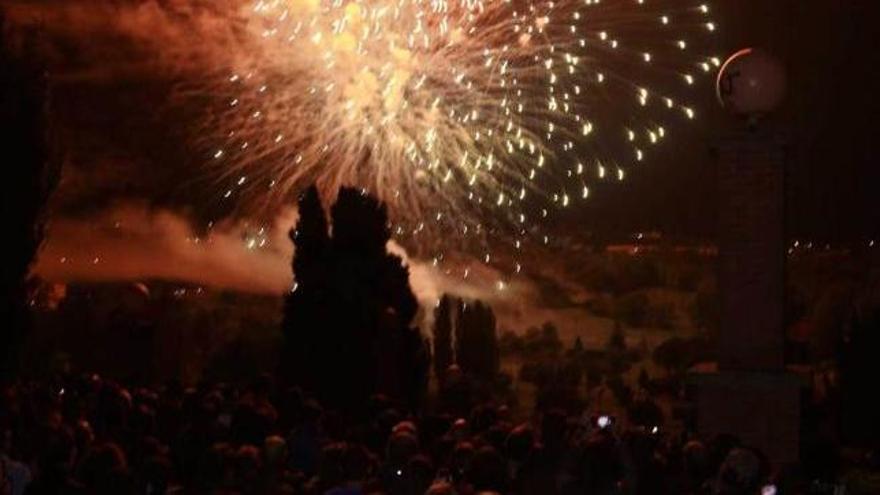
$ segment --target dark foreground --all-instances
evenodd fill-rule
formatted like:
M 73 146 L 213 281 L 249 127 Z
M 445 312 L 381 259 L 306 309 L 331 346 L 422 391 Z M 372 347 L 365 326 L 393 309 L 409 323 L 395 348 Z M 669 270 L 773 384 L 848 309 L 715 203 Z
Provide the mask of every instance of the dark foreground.
M 3 388 L 0 418 L 3 434 L 0 494 L 96 493 L 121 494 L 199 493 L 390 494 L 465 494 L 485 492 L 535 494 L 703 494 L 769 494 L 774 484 L 778 493 L 835 493 L 832 485 L 818 482 L 819 471 L 771 469 L 759 453 L 728 437 L 701 440 L 684 434 L 667 436 L 662 425 L 600 428 L 598 418 L 585 418 L 553 410 L 535 414 L 530 421 L 515 424 L 505 406 L 479 405 L 462 417 L 442 413 L 410 415 L 390 400 L 378 396 L 363 405 L 360 417 L 341 417 L 293 388 L 281 389 L 268 376 L 242 386 L 211 382 L 187 390 L 173 384 L 160 387 L 130 389 L 92 374 L 39 383 L 17 384 Z

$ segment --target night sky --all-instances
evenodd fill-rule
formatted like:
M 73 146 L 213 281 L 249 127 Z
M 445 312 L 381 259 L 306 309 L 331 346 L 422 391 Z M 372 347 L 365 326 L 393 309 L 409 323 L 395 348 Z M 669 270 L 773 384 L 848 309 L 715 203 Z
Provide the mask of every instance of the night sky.
M 880 113 L 880 74 L 875 25 L 880 16 L 880 2 L 868 0 L 842 1 L 820 0 L 730 0 L 716 3 L 721 26 L 721 41 L 728 51 L 747 46 L 763 47 L 777 56 L 786 66 L 789 79 L 788 95 L 783 107 L 766 125 L 784 134 L 790 144 L 788 221 L 791 238 L 809 238 L 827 242 L 853 242 L 880 235 L 880 169 L 876 152 L 878 117 Z M 629 230 L 656 227 L 687 235 L 712 236 L 714 223 L 711 159 L 708 153 L 713 140 L 723 137 L 733 121 L 711 101 L 704 105 L 711 114 L 708 124 L 705 120 L 699 130 L 691 130 L 690 138 L 663 149 L 669 153 L 661 163 L 653 162 L 635 174 L 618 190 L 601 194 L 587 213 L 588 218 L 607 227 L 623 223 Z
M 193 111 L 167 104 L 171 85 L 180 74 L 155 72 L 154 49 L 186 39 L 187 33 L 172 28 L 158 36 L 142 28 L 148 15 L 165 15 L 162 4 L 186 5 L 186 1 L 150 2 L 109 2 L 86 8 L 76 2 L 48 1 L 35 8 L 33 3 L 13 0 L 7 4 L 13 24 L 39 19 L 50 40 L 44 54 L 55 79 L 55 104 L 66 155 L 64 178 L 52 204 L 52 218 L 60 230 L 88 224 L 91 217 L 107 218 L 107 212 L 125 204 L 127 214 L 144 221 L 137 208 L 160 209 L 174 218 L 175 236 L 189 222 L 195 235 L 207 219 L 221 218 L 229 212 L 217 207 L 216 196 L 195 172 L 199 158 L 187 153 L 184 143 L 191 131 L 180 123 L 196 117 Z M 880 2 L 869 0 L 723 0 L 712 3 L 718 25 L 718 54 L 724 56 L 746 46 L 763 47 L 778 57 L 788 69 L 789 87 L 787 102 L 764 126 L 785 134 L 791 145 L 789 167 L 789 225 L 791 237 L 832 242 L 859 242 L 880 236 L 880 206 L 876 203 L 880 172 L 874 152 L 880 104 L 875 92 L 880 87 L 874 31 L 880 15 Z M 714 189 L 710 147 L 737 125 L 714 101 L 713 87 L 703 83 L 698 125 L 681 127 L 648 161 L 629 171 L 626 182 L 595 188 L 589 202 L 570 211 L 555 227 L 562 233 L 575 235 L 592 232 L 609 237 L 646 229 L 658 229 L 679 236 L 712 240 L 714 233 Z M 53 243 L 50 226 L 50 253 L 59 256 L 67 247 L 56 237 Z M 149 6 L 124 17 L 116 10 L 136 4 Z M 150 225 L 141 225 L 137 232 L 148 238 Z

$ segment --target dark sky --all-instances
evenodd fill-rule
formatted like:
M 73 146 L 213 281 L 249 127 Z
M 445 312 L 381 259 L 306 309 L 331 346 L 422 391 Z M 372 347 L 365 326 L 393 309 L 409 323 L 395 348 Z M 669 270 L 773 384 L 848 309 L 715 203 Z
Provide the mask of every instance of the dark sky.
M 880 208 L 875 197 L 880 187 L 880 170 L 872 153 L 880 115 L 878 61 L 874 33 L 880 12 L 880 0 L 717 0 L 711 4 L 719 26 L 719 55 L 725 55 L 745 46 L 760 46 L 775 54 L 789 70 L 789 94 L 784 106 L 765 125 L 785 134 L 790 142 L 789 177 L 789 222 L 792 237 L 847 241 L 880 236 Z M 65 184 L 56 199 L 62 212 L 86 214 L 120 198 L 133 198 L 175 208 L 191 203 L 208 204 L 210 196 L 192 180 L 179 181 L 180 167 L 196 167 L 197 163 L 188 163 L 179 130 L 168 122 L 192 118 L 167 105 L 167 83 L 153 83 L 140 65 L 109 80 L 82 75 L 68 77 L 59 86 L 56 96 L 57 107 L 86 128 L 103 129 L 99 134 L 81 132 L 80 125 L 67 130 L 67 139 L 78 143 L 71 159 L 78 166 L 65 171 Z M 681 130 L 644 164 L 630 171 L 624 183 L 595 188 L 588 204 L 571 212 L 562 227 L 568 231 L 628 232 L 654 227 L 686 236 L 712 237 L 714 222 L 713 170 L 709 149 L 735 124 L 718 106 L 709 86 L 705 84 L 699 124 Z M 51 58 L 69 67 L 77 67 L 78 60 L 104 57 L 122 66 L 117 49 L 126 42 L 130 51 L 140 48 L 101 29 L 102 8 L 95 8 L 92 25 L 82 18 L 66 20 L 72 26 L 88 26 L 80 36 L 89 38 L 91 54 L 57 45 Z M 169 0 L 168 4 L 184 4 L 183 0 Z M 11 0 L 18 7 L 29 2 Z M 90 177 L 106 179 L 95 183 Z M 43 5 L 64 5 L 50 1 Z M 128 5 L 138 2 L 113 2 Z
M 789 79 L 788 97 L 780 111 L 766 124 L 789 137 L 789 221 L 791 237 L 835 241 L 851 241 L 880 236 L 880 169 L 875 151 L 878 138 L 880 112 L 877 25 L 880 15 L 880 2 L 873 0 L 724 0 L 713 4 L 720 20 L 720 35 L 728 53 L 740 47 L 761 46 L 776 55 L 786 66 Z M 586 221 L 603 227 L 648 228 L 655 226 L 684 234 L 711 235 L 714 222 L 711 160 L 708 151 L 714 138 L 722 137 L 733 121 L 712 102 L 706 105 L 710 117 L 698 134 L 692 132 L 686 146 L 674 146 L 663 160 L 630 174 L 621 191 L 603 191 L 585 214 Z
M 188 109 L 169 103 L 170 88 L 180 75 L 167 72 L 167 47 L 184 46 L 193 51 L 192 22 L 177 23 L 175 17 L 195 4 L 209 10 L 237 0 L 42 0 L 0 0 L 17 22 L 36 16 L 52 38 L 45 54 L 55 77 L 54 107 L 61 122 L 67 160 L 60 189 L 55 193 L 48 238 L 35 271 L 49 280 L 177 280 L 240 290 L 278 294 L 289 288 L 291 246 L 286 233 L 294 218 L 280 216 L 271 224 L 268 248 L 253 251 L 245 247 L 255 228 L 232 219 L 217 225 L 204 243 L 205 217 L 217 215 L 217 190 L 197 181 L 200 158 L 186 148 L 188 122 L 199 120 Z M 877 204 L 880 170 L 873 152 L 880 114 L 876 23 L 880 16 L 880 0 L 717 0 L 711 3 L 718 26 L 718 56 L 724 56 L 746 46 L 762 47 L 777 56 L 789 70 L 789 95 L 782 108 L 763 125 L 786 135 L 790 144 L 788 221 L 792 238 L 849 242 L 880 238 L 880 208 Z M 613 238 L 654 227 L 678 235 L 711 240 L 714 234 L 715 185 L 710 149 L 737 124 L 718 107 L 711 84 L 702 84 L 696 125 L 678 125 L 664 145 L 653 148 L 648 160 L 627 171 L 627 181 L 591 186 L 591 198 L 582 206 L 569 209 L 554 233 L 578 235 L 591 232 Z M 502 277 L 490 269 L 479 279 L 489 281 L 477 292 L 464 292 L 460 268 L 449 262 L 453 272 L 439 276 L 428 261 L 413 260 L 414 286 L 425 301 L 447 291 L 484 299 L 497 296 L 492 285 Z M 559 253 L 540 254 L 528 261 L 538 270 L 553 269 Z M 536 292 L 524 292 L 516 301 L 534 301 Z M 177 65 L 188 68 L 189 59 Z M 553 276 L 564 280 L 565 272 Z

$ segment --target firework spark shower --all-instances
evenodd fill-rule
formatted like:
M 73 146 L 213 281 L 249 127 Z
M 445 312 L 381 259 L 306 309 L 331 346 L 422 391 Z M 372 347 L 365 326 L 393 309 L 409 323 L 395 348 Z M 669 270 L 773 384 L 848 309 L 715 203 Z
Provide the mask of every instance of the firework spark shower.
M 316 181 L 329 201 L 341 184 L 361 187 L 388 203 L 397 239 L 420 256 L 439 258 L 461 249 L 509 273 L 518 271 L 527 245 L 545 243 L 554 232 L 544 228 L 548 217 L 587 198 L 597 182 L 623 180 L 641 162 L 650 161 L 653 147 L 661 145 L 700 113 L 691 98 L 697 88 L 705 92 L 719 61 L 711 49 L 716 26 L 711 5 L 685 0 L 563 0 L 559 2 L 402 0 L 179 0 L 87 8 L 76 2 L 46 8 L 39 18 L 61 30 L 70 25 L 108 42 L 90 44 L 94 60 L 120 60 L 63 75 L 69 79 L 130 71 L 175 81 L 170 106 L 182 109 L 168 125 L 188 128 L 195 168 L 186 173 L 207 178 L 220 208 L 202 207 L 262 219 L 291 203 L 302 188 Z M 131 42 L 124 56 L 108 57 L 120 35 Z M 191 201 L 201 201 L 207 196 L 203 188 Z M 510 247 L 498 250 L 499 240 Z
M 538 2 L 491 0 L 259 0 L 242 7 L 240 45 L 215 77 L 179 89 L 183 98 L 211 97 L 199 143 L 224 199 L 246 208 L 259 208 L 287 201 L 304 186 L 316 182 L 328 198 L 342 185 L 358 186 L 388 203 L 400 237 L 441 232 L 483 237 L 502 231 L 519 246 L 539 230 L 542 217 L 588 196 L 591 182 L 623 179 L 628 167 L 645 160 L 652 146 L 659 145 L 677 123 L 696 118 L 696 111 L 688 99 L 688 90 L 719 65 L 719 59 L 705 50 L 715 28 L 709 4 L 667 0 L 569 0 Z

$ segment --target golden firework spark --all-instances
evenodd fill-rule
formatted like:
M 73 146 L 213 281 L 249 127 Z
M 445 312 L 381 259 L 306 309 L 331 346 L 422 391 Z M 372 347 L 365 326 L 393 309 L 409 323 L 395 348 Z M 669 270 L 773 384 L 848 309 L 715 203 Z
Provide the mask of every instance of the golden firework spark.
M 719 58 L 691 52 L 716 30 L 709 5 L 677 0 L 568 0 L 533 2 L 514 0 L 260 0 L 247 6 L 244 50 L 223 80 L 210 82 L 210 93 L 223 95 L 224 105 L 207 123 L 204 141 L 212 146 L 209 159 L 214 175 L 225 182 L 224 197 L 250 206 L 288 200 L 303 187 L 316 182 L 328 198 L 344 185 L 357 186 L 387 202 L 399 235 L 416 235 L 428 231 L 484 235 L 501 227 L 513 233 L 517 249 L 549 211 L 589 197 L 590 183 L 612 177 L 623 181 L 625 168 L 646 159 L 649 149 L 663 141 L 676 120 L 694 120 L 696 113 L 686 96 L 701 75 L 716 70 Z

